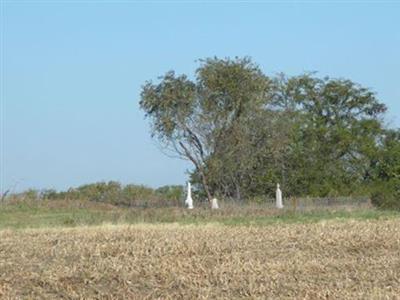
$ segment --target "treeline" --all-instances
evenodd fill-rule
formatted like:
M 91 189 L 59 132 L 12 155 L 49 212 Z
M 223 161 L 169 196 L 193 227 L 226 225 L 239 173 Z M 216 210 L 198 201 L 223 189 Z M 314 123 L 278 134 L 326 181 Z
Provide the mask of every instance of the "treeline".
M 201 61 L 192 81 L 187 75 L 177 75 L 172 71 L 165 74 L 158 83 L 148 82 L 143 86 L 140 104 L 151 122 L 153 135 L 162 145 L 164 150 L 193 162 L 192 180 L 207 198 L 217 197 L 243 199 L 274 194 L 276 183 L 280 183 L 286 196 L 306 196 L 317 197 L 353 195 L 370 195 L 376 204 L 388 207 L 400 206 L 400 130 L 385 127 L 383 114 L 388 110 L 373 91 L 347 79 L 318 78 L 314 73 L 295 76 L 278 75 L 268 76 L 248 58 L 223 59 L 211 58 Z
M 14 200 L 31 200 L 35 201 L 40 200 L 78 200 L 89 201 L 112 204 L 117 206 L 138 207 L 156 207 L 175 206 L 182 205 L 184 196 L 183 187 L 178 185 L 169 185 L 154 189 L 146 186 L 133 184 L 123 185 L 115 181 L 109 181 L 83 185 L 76 188 L 71 188 L 66 191 L 57 191 L 52 189 L 42 190 L 36 190 L 32 189 L 19 193 L 10 194 L 4 199 L 11 202 Z

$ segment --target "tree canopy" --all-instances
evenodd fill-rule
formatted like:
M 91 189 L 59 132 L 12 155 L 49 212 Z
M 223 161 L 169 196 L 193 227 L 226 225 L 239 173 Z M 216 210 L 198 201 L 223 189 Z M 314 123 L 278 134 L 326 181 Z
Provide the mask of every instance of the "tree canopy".
M 185 75 L 177 75 L 172 71 L 168 72 L 155 83 L 151 81 L 145 83 L 142 89 L 140 105 L 150 120 L 152 127 L 152 136 L 156 138 L 167 152 L 189 160 L 193 163 L 192 180 L 199 183 L 208 200 L 214 195 L 237 199 L 272 194 L 277 182 L 281 183 L 286 193 L 295 196 L 319 196 L 364 193 L 371 184 L 380 180 L 391 180 L 399 177 L 399 130 L 386 129 L 383 118 L 386 108 L 373 91 L 347 79 L 320 78 L 313 72 L 290 77 L 283 74 L 268 76 L 248 57 L 231 59 L 209 58 L 201 61 L 193 79 Z

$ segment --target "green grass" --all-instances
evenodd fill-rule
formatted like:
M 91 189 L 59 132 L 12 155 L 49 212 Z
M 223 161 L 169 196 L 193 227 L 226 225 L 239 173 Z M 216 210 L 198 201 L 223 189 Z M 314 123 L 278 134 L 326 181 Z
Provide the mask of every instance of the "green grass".
M 22 203 L 17 205 L 0 205 L 0 229 L 14 229 L 60 227 L 68 227 L 98 225 L 105 223 L 112 224 L 157 223 L 201 224 L 210 223 L 218 223 L 230 226 L 242 225 L 249 226 L 261 226 L 278 223 L 312 223 L 324 220 L 343 220 L 354 219 L 358 220 L 379 219 L 400 218 L 400 212 L 392 211 L 378 210 L 371 208 L 321 208 L 298 212 L 294 212 L 289 209 L 280 211 L 275 209 L 261 206 L 240 206 L 228 205 L 217 211 L 212 211 L 208 208 L 198 208 L 191 211 L 186 209 L 173 207 L 165 208 L 132 208 L 108 207 L 93 205 L 81 207 L 62 205 L 53 207 L 46 204 L 30 205 Z

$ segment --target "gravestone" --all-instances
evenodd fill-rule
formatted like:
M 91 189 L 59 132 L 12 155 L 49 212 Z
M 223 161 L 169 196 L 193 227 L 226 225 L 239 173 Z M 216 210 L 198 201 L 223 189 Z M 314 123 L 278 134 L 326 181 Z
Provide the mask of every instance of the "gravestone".
M 191 194 L 191 186 L 190 182 L 188 182 L 187 187 L 187 198 L 186 196 L 185 204 L 187 205 L 188 209 L 193 209 L 193 200 Z
M 214 209 L 219 209 L 219 207 L 218 202 L 216 198 L 213 198 L 211 201 L 211 208 Z
M 280 190 L 280 186 L 278 182 L 276 192 L 276 206 L 278 209 L 282 209 L 283 208 L 282 195 L 282 191 Z

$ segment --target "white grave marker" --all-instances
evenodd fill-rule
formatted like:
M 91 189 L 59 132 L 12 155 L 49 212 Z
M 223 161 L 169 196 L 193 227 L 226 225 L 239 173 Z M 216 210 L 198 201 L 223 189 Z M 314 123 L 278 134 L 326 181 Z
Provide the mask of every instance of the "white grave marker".
M 276 206 L 278 209 L 282 209 L 283 208 L 282 197 L 282 191 L 280 190 L 280 186 L 278 182 L 276 192 Z
M 187 197 L 185 201 L 186 206 L 187 204 L 188 209 L 193 209 L 193 200 L 191 194 L 191 186 L 190 182 L 188 182 L 187 187 Z
M 218 202 L 216 198 L 213 198 L 211 201 L 211 208 L 214 209 L 219 209 L 219 207 Z

